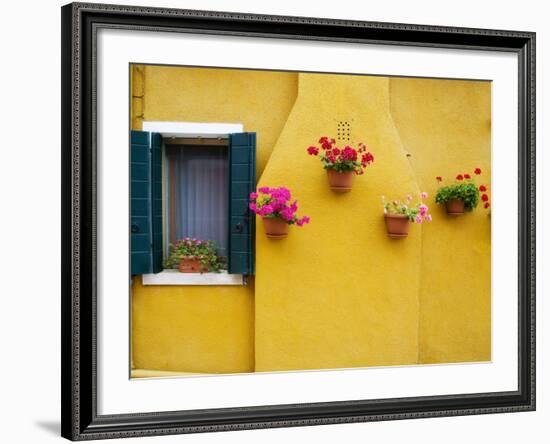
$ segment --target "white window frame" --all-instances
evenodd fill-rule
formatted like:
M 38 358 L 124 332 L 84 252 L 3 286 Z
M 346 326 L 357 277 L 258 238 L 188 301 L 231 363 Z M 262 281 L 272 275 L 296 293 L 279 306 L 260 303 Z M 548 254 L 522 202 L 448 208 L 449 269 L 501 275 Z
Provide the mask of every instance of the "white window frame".
M 141 130 L 151 132 L 160 133 L 163 138 L 195 138 L 206 137 L 210 138 L 215 137 L 227 139 L 231 133 L 239 133 L 244 132 L 244 126 L 240 123 L 213 123 L 191 122 L 148 121 L 144 121 Z M 142 285 L 244 285 L 245 281 L 243 275 L 239 274 L 230 274 L 226 272 L 214 273 L 182 273 L 176 270 L 164 270 L 158 273 L 150 273 L 142 275 Z

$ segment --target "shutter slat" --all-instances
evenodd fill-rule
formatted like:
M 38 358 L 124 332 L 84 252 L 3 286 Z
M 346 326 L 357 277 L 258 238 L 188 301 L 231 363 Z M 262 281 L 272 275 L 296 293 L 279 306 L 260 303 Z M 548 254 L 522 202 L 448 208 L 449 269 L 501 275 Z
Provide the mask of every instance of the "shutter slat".
M 151 133 L 151 166 L 152 204 L 151 214 L 152 232 L 152 272 L 155 273 L 162 271 L 162 267 L 163 251 L 162 247 L 163 243 L 163 237 L 162 230 L 163 228 L 162 215 L 162 137 L 160 133 Z
M 249 195 L 255 188 L 256 133 L 238 133 L 229 135 L 229 219 L 228 272 L 234 274 L 253 275 L 255 258 L 255 217 L 248 207 Z

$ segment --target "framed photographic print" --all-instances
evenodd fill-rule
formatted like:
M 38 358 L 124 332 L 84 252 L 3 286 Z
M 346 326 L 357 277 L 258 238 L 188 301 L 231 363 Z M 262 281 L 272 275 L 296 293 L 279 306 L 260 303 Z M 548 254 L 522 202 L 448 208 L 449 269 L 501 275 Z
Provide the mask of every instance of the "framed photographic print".
M 62 7 L 62 436 L 75 440 L 523 411 L 535 409 L 535 33 L 107 5 L 73 3 Z

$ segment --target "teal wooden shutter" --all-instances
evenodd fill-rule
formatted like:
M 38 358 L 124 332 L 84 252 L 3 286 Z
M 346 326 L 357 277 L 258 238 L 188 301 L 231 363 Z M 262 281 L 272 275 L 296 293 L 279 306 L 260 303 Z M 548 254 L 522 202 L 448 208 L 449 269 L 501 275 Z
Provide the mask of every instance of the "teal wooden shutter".
M 228 260 L 228 272 L 234 274 L 253 275 L 255 268 L 255 217 L 248 207 L 250 193 L 255 190 L 256 184 L 255 172 L 256 166 L 256 133 L 237 133 L 229 135 L 229 219 Z
M 131 149 L 130 156 L 130 181 L 131 185 L 130 200 L 130 234 L 131 252 L 130 265 L 131 275 L 136 275 L 162 271 L 162 185 L 161 140 L 160 134 L 138 131 L 131 131 L 130 140 Z

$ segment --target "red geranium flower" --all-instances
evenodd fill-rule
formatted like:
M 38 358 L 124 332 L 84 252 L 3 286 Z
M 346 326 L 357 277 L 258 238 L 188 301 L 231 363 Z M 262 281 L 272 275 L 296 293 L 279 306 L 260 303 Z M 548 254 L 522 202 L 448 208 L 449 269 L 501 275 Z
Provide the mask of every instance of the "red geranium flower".
M 439 183 L 440 182 L 443 180 L 441 176 L 437 176 L 436 179 Z
M 485 185 L 481 185 L 479 188 L 479 191 L 483 192 L 487 191 L 487 189 Z
M 319 152 L 319 150 L 318 148 L 314 146 L 310 146 L 307 150 L 308 154 L 317 156 Z
M 463 175 L 461 174 L 460 174 L 456 176 L 456 179 L 460 181 L 464 179 Z
M 465 179 L 469 179 L 472 177 L 470 175 L 466 173 L 465 175 L 464 173 L 464 177 Z
M 484 202 L 486 202 L 490 199 L 489 198 L 487 194 L 483 194 L 481 197 Z
M 480 168 L 476 168 L 474 171 L 474 172 L 476 175 L 480 175 L 481 174 L 481 170 Z
M 490 207 L 490 203 L 488 202 L 487 201 L 484 205 L 485 210 L 486 209 Z

